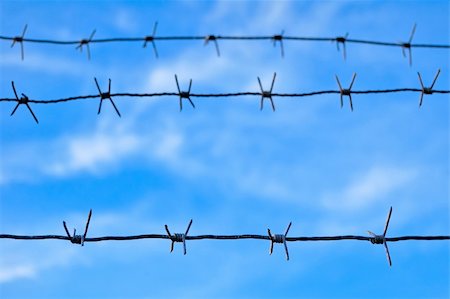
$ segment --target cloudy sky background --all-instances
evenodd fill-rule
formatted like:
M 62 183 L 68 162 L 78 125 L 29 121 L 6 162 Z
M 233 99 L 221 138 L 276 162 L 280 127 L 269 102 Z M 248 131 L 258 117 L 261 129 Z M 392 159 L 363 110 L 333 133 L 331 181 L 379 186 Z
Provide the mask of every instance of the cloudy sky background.
M 368 229 L 381 234 L 389 207 L 394 206 L 388 235 L 449 235 L 449 95 L 425 96 L 423 108 L 418 109 L 418 93 L 353 95 L 355 112 L 350 111 L 347 100 L 340 110 L 338 94 L 296 99 L 274 98 L 277 112 L 273 113 L 267 101 L 263 111 L 259 111 L 259 97 L 195 100 L 195 111 L 186 102 L 180 114 L 176 96 L 153 99 L 120 98 L 114 99 L 123 117 L 118 118 L 109 102 L 105 100 L 101 115 L 97 116 L 98 99 L 51 105 L 31 105 L 41 124 L 36 125 L 28 111 L 22 105 L 13 117 L 8 117 L 15 103 L 0 104 L 0 232 L 18 234 L 64 234 L 63 219 L 72 228 L 83 229 L 89 209 L 94 209 L 88 236 L 164 233 L 164 223 L 175 232 L 183 232 L 190 218 L 194 219 L 190 234 L 265 234 L 268 227 L 280 234 L 292 220 L 291 236 L 348 234 L 365 235 Z M 2 298 L 253 298 L 269 297 L 344 298 L 447 298 L 449 294 L 449 242 L 402 242 L 389 244 L 394 266 L 389 269 L 383 247 L 364 242 L 288 243 L 292 260 L 286 262 L 282 246 L 275 246 L 273 256 L 268 255 L 269 242 L 254 240 L 230 241 L 188 241 L 188 254 L 183 257 L 180 244 L 169 254 L 169 240 L 87 243 L 83 248 L 63 241 L 26 241 L 0 240 L 0 294 Z M 11 80 L 15 81 L 17 91 L 35 99 L 49 99 L 97 93 L 93 78 L 97 77 L 103 89 L 112 78 L 112 92 L 176 92 L 173 74 L 177 74 L 183 90 L 193 78 L 192 92 L 259 91 L 257 75 L 268 88 L 274 72 L 278 72 L 273 92 L 302 92 L 336 88 L 335 73 L 347 87 L 354 71 L 358 73 L 354 90 L 408 87 L 419 88 L 417 70 L 428 86 L 439 67 L 443 70 L 434 88 L 449 89 L 449 50 L 413 49 L 413 67 L 397 48 L 347 44 L 347 62 L 333 43 L 299 42 L 285 41 L 285 59 L 280 58 L 280 49 L 267 41 L 219 41 L 222 56 L 217 58 L 213 45 L 203 46 L 203 41 L 175 41 L 157 42 L 160 59 L 155 59 L 151 46 L 143 49 L 141 43 L 92 44 L 90 61 L 73 46 L 55 46 L 25 43 L 25 61 L 20 61 L 20 48 L 4 41 L 0 43 L 0 97 L 12 98 Z M 194 1 L 172 2 L 18 2 L 2 1 L 0 8 L 0 35 L 15 36 L 28 24 L 27 37 L 69 40 L 85 38 L 96 28 L 96 38 L 150 35 L 155 21 L 159 22 L 157 35 L 274 35 L 284 29 L 287 35 L 335 37 L 349 32 L 349 37 L 397 42 L 407 40 L 413 24 L 417 23 L 415 42 L 449 44 L 449 5 L 447 1 L 399 2 L 267 2 L 210 2 Z

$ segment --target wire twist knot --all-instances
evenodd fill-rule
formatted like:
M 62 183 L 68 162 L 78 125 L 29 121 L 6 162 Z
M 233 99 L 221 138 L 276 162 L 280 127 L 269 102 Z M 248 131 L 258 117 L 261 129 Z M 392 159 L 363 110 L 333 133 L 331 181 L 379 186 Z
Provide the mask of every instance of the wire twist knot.
M 391 267 L 392 263 L 389 251 L 386 240 L 386 235 L 388 228 L 392 212 L 392 207 L 390 207 L 390 208 L 385 225 L 384 231 L 383 234 L 379 235 L 372 233 L 374 232 L 368 231 L 368 232 L 372 237 L 369 239 L 372 244 L 380 244 L 384 245 L 388 262 Z
M 282 243 L 284 246 L 287 261 L 289 261 L 289 254 L 286 239 L 286 237 L 290 229 L 292 222 L 290 222 L 284 234 L 272 234 L 270 229 L 268 227 L 268 232 L 269 238 L 271 242 L 269 250 L 270 255 L 272 255 L 273 251 L 274 243 Z
M 440 73 L 440 69 L 439 68 L 432 83 L 430 87 L 425 87 L 422 80 L 420 73 L 418 71 L 418 76 L 422 91 L 419 99 L 419 108 L 421 107 L 423 102 L 423 98 L 424 94 L 430 95 L 433 94 L 433 88 L 435 84 Z
M 270 90 L 264 90 L 262 86 L 261 81 L 259 77 L 257 77 L 261 92 L 260 109 L 261 110 L 263 109 L 264 101 L 264 99 L 269 99 L 270 102 L 272 107 L 272 110 L 275 111 L 275 106 L 272 97 L 272 92 L 274 85 L 274 84 L 276 77 L 276 71 L 273 76 L 273 78 Z
M 189 223 L 185 232 L 186 233 L 179 233 L 171 234 L 169 229 L 167 225 L 165 225 L 165 229 L 169 238 L 171 241 L 171 247 L 170 252 L 173 252 L 174 247 L 174 243 L 177 242 L 183 243 L 183 251 L 185 256 L 187 252 L 186 249 L 186 237 L 189 231 L 193 221 L 192 218 Z
M 92 209 L 91 209 L 88 215 L 88 218 L 86 224 L 85 231 L 83 235 L 78 235 L 76 234 L 76 230 L 75 228 L 72 236 L 71 236 L 68 229 L 65 221 L 63 221 L 63 225 L 68 238 L 72 244 L 79 244 L 82 246 L 84 246 L 84 244 L 88 230 L 90 221 L 92 214 Z

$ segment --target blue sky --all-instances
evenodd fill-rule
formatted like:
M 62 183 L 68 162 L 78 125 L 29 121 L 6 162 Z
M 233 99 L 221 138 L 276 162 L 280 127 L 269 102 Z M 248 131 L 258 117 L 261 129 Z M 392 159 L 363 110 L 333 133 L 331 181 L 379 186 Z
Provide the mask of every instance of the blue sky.
M 418 93 L 353 95 L 355 111 L 351 114 L 347 100 L 341 110 L 337 94 L 300 99 L 274 99 L 278 111 L 259 110 L 259 97 L 211 100 L 195 99 L 196 111 L 186 106 L 180 114 L 176 97 L 153 99 L 115 98 L 123 118 L 118 118 L 109 102 L 105 102 L 101 115 L 97 115 L 98 99 L 54 105 L 31 105 L 41 123 L 37 125 L 23 106 L 10 118 L 14 103 L 0 104 L 0 232 L 18 234 L 64 234 L 62 220 L 81 231 L 90 208 L 94 209 L 88 236 L 164 233 L 164 223 L 174 231 L 183 232 L 190 218 L 194 219 L 190 234 L 265 234 L 268 227 L 280 234 L 291 220 L 290 236 L 349 234 L 364 235 L 368 229 L 381 234 L 389 207 L 394 206 L 388 235 L 449 235 L 449 95 L 425 96 L 422 108 L 418 109 Z M 230 241 L 189 241 L 187 256 L 182 255 L 180 243 L 170 255 L 168 240 L 88 243 L 83 247 L 60 241 L 26 241 L 0 240 L 0 298 L 363 298 L 449 298 L 449 242 L 402 242 L 389 244 L 394 266 L 389 269 L 383 247 L 361 242 L 289 243 L 291 260 L 287 263 L 281 246 L 276 246 L 272 256 L 268 255 L 269 242 L 256 240 Z M 428 86 L 439 68 L 443 69 L 435 87 L 449 90 L 449 50 L 414 49 L 412 68 L 399 49 L 348 44 L 346 62 L 333 43 L 300 43 L 285 41 L 285 58 L 267 41 L 220 41 L 221 57 L 217 58 L 213 45 L 203 46 L 203 41 L 157 42 L 160 59 L 155 59 L 151 47 L 144 49 L 140 43 L 91 45 L 91 60 L 71 46 L 25 44 L 25 61 L 20 60 L 20 48 L 0 41 L 0 97 L 13 97 L 10 82 L 14 80 L 18 91 L 38 100 L 96 93 L 95 76 L 103 89 L 112 78 L 112 92 L 176 92 L 173 75 L 177 73 L 183 90 L 193 78 L 192 92 L 259 91 L 257 75 L 267 87 L 277 71 L 274 92 L 298 92 L 337 88 L 334 75 L 346 86 L 356 71 L 355 90 L 420 86 L 416 75 L 419 70 Z M 351 38 L 406 41 L 414 23 L 418 23 L 414 42 L 449 44 L 449 4 L 445 1 L 422 1 L 374 2 L 364 1 L 268 2 L 243 1 L 213 2 L 194 1 L 172 2 L 99 2 L 2 1 L 0 5 L 0 35 L 18 35 L 28 23 L 27 37 L 70 40 L 85 38 L 96 28 L 96 38 L 150 35 L 155 21 L 159 21 L 158 35 L 273 35 L 284 29 L 287 35 L 335 37 L 349 32 Z

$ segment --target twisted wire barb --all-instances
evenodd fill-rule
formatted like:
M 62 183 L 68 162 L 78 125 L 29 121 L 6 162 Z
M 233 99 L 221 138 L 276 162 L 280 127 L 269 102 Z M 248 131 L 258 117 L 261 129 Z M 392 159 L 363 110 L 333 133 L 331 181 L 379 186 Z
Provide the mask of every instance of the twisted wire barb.
M 390 207 L 384 231 L 382 235 L 378 235 L 368 231 L 371 236 L 346 235 L 332 236 L 313 236 L 307 237 L 303 236 L 295 237 L 286 237 L 291 227 L 292 223 L 290 222 L 284 234 L 272 234 L 270 229 L 268 229 L 268 235 L 249 234 L 227 235 L 214 235 L 210 234 L 204 235 L 187 235 L 194 220 L 191 219 L 185 232 L 172 234 L 167 225 L 164 226 L 167 234 L 149 234 L 118 236 L 86 237 L 92 213 L 92 209 L 90 210 L 86 224 L 84 235 L 76 235 L 76 230 L 74 230 L 74 234 L 71 236 L 67 228 L 65 221 L 62 222 L 67 236 L 59 235 L 26 235 L 0 234 L 0 239 L 29 240 L 67 240 L 74 244 L 79 244 L 83 247 L 85 242 L 122 241 L 126 241 L 148 239 L 167 239 L 171 241 L 170 253 L 174 248 L 174 243 L 179 242 L 183 244 L 183 252 L 186 256 L 186 240 L 240 240 L 244 239 L 267 240 L 271 241 L 269 253 L 272 254 L 274 243 L 280 243 L 284 245 L 287 260 L 289 260 L 289 255 L 287 242 L 304 242 L 327 241 L 356 240 L 354 241 L 368 241 L 374 244 L 384 244 L 389 265 L 392 266 L 391 258 L 387 244 L 387 242 L 395 242 L 415 240 L 428 241 L 437 241 L 450 240 L 450 235 L 426 236 L 412 236 L 386 237 L 388 227 L 392 212 L 392 207 Z
M 417 43 L 413 44 L 412 41 L 417 27 L 415 23 L 407 42 L 393 42 L 348 38 L 349 32 L 345 36 L 329 37 L 314 37 L 292 36 L 284 36 L 284 29 L 281 34 L 254 36 L 235 36 L 219 35 L 191 36 L 156 36 L 156 30 L 159 22 L 155 22 L 152 34 L 142 37 L 133 37 L 93 38 L 96 31 L 95 29 L 88 39 L 84 38 L 79 40 L 36 39 L 23 37 L 27 28 L 27 24 L 21 36 L 8 36 L 0 35 L 0 40 L 12 41 L 12 47 L 16 42 L 21 44 L 21 56 L 23 61 L 24 55 L 23 42 L 59 45 L 77 45 L 76 49 L 82 51 L 82 47 L 86 46 L 88 58 L 90 60 L 90 44 L 100 43 L 143 42 L 144 49 L 148 42 L 152 43 L 153 50 L 156 58 L 159 57 L 155 41 L 173 41 L 196 40 L 202 40 L 206 46 L 210 41 L 214 43 L 218 58 L 220 55 L 218 40 L 225 40 L 233 41 L 244 40 L 249 40 L 253 41 L 260 40 L 268 40 L 272 42 L 275 47 L 276 43 L 280 43 L 281 57 L 284 57 L 285 54 L 283 41 L 310 42 L 335 42 L 339 52 L 341 44 L 343 48 L 343 57 L 346 61 L 347 55 L 346 44 L 350 43 L 357 44 L 364 44 L 374 46 L 379 46 L 398 47 L 402 49 L 403 56 L 406 57 L 406 51 L 408 52 L 409 60 L 409 64 L 412 65 L 412 48 L 446 49 L 450 49 L 450 44 L 435 44 Z
M 183 99 L 188 100 L 192 107 L 196 108 L 192 98 L 221 98 L 232 97 L 255 96 L 260 96 L 260 110 L 263 110 L 264 99 L 268 99 L 271 104 L 272 110 L 275 111 L 275 105 L 272 97 L 291 98 L 297 98 L 308 97 L 327 94 L 340 94 L 340 106 L 343 107 L 343 97 L 348 95 L 351 112 L 354 108 L 352 94 L 379 94 L 409 92 L 416 92 L 420 93 L 419 104 L 419 109 L 422 105 L 424 95 L 441 94 L 449 94 L 450 90 L 441 90 L 433 89 L 441 70 L 438 70 L 430 87 L 425 87 L 422 80 L 420 73 L 418 73 L 420 88 L 404 88 L 384 89 L 362 90 L 352 90 L 353 85 L 356 77 L 356 72 L 353 76 L 349 88 L 343 88 L 337 74 L 336 79 L 338 84 L 339 90 L 323 90 L 300 93 L 272 93 L 276 77 L 276 73 L 274 73 L 270 89 L 264 91 L 260 78 L 256 77 L 260 88 L 260 92 L 247 91 L 243 92 L 219 93 L 191 93 L 192 79 L 190 80 L 188 90 L 182 91 L 179 84 L 177 75 L 175 75 L 175 81 L 178 92 L 140 93 L 111 93 L 111 79 L 109 79 L 108 92 L 102 92 L 99 86 L 96 78 L 94 78 L 98 92 L 96 95 L 82 95 L 56 99 L 44 100 L 32 99 L 22 93 L 22 97 L 18 98 L 13 81 L 12 84 L 15 98 L 0 98 L 0 102 L 17 102 L 17 103 L 11 114 L 12 117 L 20 104 L 24 104 L 28 109 L 37 123 L 39 121 L 28 103 L 39 104 L 51 104 L 100 98 L 98 114 L 100 114 L 103 100 L 109 99 L 112 105 L 119 117 L 122 117 L 112 97 L 151 98 L 169 96 L 175 96 L 179 98 L 179 102 L 180 112 L 183 108 Z

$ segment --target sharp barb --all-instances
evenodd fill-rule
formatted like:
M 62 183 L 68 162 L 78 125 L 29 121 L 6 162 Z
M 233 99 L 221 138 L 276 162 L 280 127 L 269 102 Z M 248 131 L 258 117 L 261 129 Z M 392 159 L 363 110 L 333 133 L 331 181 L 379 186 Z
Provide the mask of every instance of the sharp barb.
M 264 92 L 263 89 L 261 82 L 259 77 L 257 77 L 261 92 L 262 94 Z
M 109 94 L 111 91 L 111 80 L 109 77 L 108 91 Z
M 409 56 L 409 65 L 412 66 L 412 52 L 411 48 L 408 48 Z
M 186 247 L 186 242 L 184 237 L 183 239 L 183 248 L 184 254 L 185 256 L 187 252 Z
M 411 43 L 414 36 L 416 30 L 416 26 L 417 24 L 415 23 L 412 29 L 411 34 L 409 40 L 408 44 L 409 43 Z
M 188 93 L 190 93 L 192 85 L 192 79 L 190 79 L 189 88 L 188 89 Z
M 96 32 L 96 29 L 94 29 L 90 36 L 88 41 L 90 42 L 90 40 L 91 42 Z
M 86 45 L 87 51 L 87 55 L 89 61 L 91 59 L 90 48 L 89 43 L 87 43 Z
M 285 239 L 283 243 L 285 249 L 286 257 L 287 261 L 289 261 L 289 253 L 286 241 Z
M 273 240 L 271 240 L 269 251 L 269 252 L 271 256 L 273 252 L 274 244 Z
M 95 76 L 94 79 L 95 82 L 100 96 L 102 96 L 102 93 L 97 80 Z
M 392 263 L 389 250 L 387 243 L 385 241 L 384 246 L 386 251 L 386 255 L 388 260 L 389 266 L 392 266 Z
M 28 25 L 26 24 L 22 33 L 21 37 L 23 38 L 27 30 Z
M 424 93 L 422 92 L 420 96 L 419 103 L 419 109 L 422 105 Z
M 271 103 L 272 109 L 275 113 L 275 107 L 272 97 L 269 98 L 269 99 Z
M 220 57 L 220 53 L 219 46 L 217 40 L 214 40 L 214 42 L 216 50 L 217 56 Z
M 20 43 L 21 53 L 21 58 L 23 62 L 24 59 L 24 49 L 23 42 Z
M 37 118 L 31 108 L 28 103 L 25 103 L 28 109 L 32 115 L 37 124 L 39 124 L 39 122 Z
M 341 93 L 340 98 L 340 107 L 343 108 L 343 96 Z
M 167 225 L 165 225 L 165 229 L 170 239 L 171 237 L 172 239 L 172 236 Z
M 263 106 L 264 98 L 262 95 L 260 102 L 260 111 L 264 110 L 263 109 Z
M 270 230 L 268 227 L 268 234 L 270 239 L 272 240 L 273 238 Z
M 386 235 L 388 228 L 392 212 L 392 206 L 391 206 L 388 214 L 384 230 L 383 235 L 384 236 Z
M 88 215 L 88 218 L 86 224 L 85 231 L 83 237 L 83 238 L 87 238 L 86 237 L 88 230 L 90 222 L 90 221 L 92 214 L 92 209 L 90 209 L 90 211 Z
M 19 97 L 18 96 L 15 88 L 14 81 L 11 81 L 12 87 L 16 98 L 19 102 Z
M 284 58 L 284 49 L 283 40 L 280 40 L 280 45 L 281 53 L 281 57 Z
M 191 219 L 186 230 L 185 235 L 187 235 L 189 231 L 192 224 L 193 220 Z
M 343 89 L 342 88 L 341 84 L 337 75 L 335 75 L 337 83 L 341 92 L 342 92 Z
M 276 77 L 276 72 L 274 72 L 273 78 L 270 90 L 270 92 L 271 94 L 274 86 L 274 85 Z
M 367 230 L 368 234 L 369 234 L 374 237 L 376 237 L 376 234 L 372 233 L 374 232 L 368 231 Z
M 346 44 L 344 41 L 343 46 L 343 56 L 345 62 L 346 60 Z
M 293 222 L 290 222 L 286 230 L 285 235 L 285 237 L 288 233 L 291 227 L 292 223 Z
M 171 244 L 170 252 L 172 253 L 174 249 L 174 243 L 176 242 L 172 241 Z
M 63 221 L 63 225 L 66 233 L 70 240 L 71 238 L 73 237 L 71 237 L 69 232 L 65 221 Z
M 179 94 L 181 93 L 178 81 L 177 76 L 175 73 L 175 79 L 177 87 Z
M 98 112 L 98 116 L 101 112 L 101 111 L 103 99 L 101 98 L 100 100 Z
M 154 52 L 156 58 L 159 58 L 158 52 L 156 46 L 155 42 L 153 41 L 152 40 L 152 44 Z
M 190 103 L 194 109 L 196 108 L 194 103 L 193 102 L 189 97 L 188 99 Z
M 421 77 L 420 72 L 417 72 L 418 76 L 422 89 L 423 90 L 425 88 Z
M 180 96 L 179 102 L 180 112 L 182 111 L 182 99 Z
M 351 83 L 349 87 L 349 90 L 351 90 L 357 75 L 358 74 L 354 73 L 352 79 Z
M 111 97 L 109 98 L 115 110 L 119 117 L 121 117 L 121 115 L 119 111 Z
M 10 116 L 14 115 L 14 114 L 18 108 L 20 104 L 19 102 L 18 102 L 10 115 Z
M 432 83 L 430 87 L 431 90 L 434 86 L 434 84 L 435 84 L 438 77 L 440 73 L 440 69 L 439 68 Z
M 152 36 L 154 37 L 156 33 L 158 24 L 158 22 L 155 22 L 154 24 Z
M 349 101 L 351 110 L 353 113 L 353 106 L 352 97 L 350 93 L 349 97 Z

